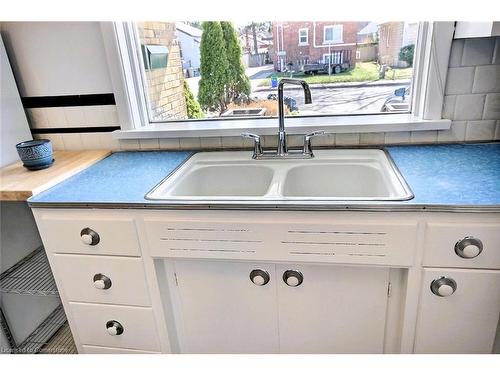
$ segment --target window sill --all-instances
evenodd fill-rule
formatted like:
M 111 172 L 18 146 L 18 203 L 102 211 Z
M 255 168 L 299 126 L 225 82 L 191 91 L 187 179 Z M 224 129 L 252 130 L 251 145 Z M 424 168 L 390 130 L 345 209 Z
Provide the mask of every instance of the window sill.
M 287 117 L 285 123 L 287 134 L 305 134 L 315 130 L 322 130 L 332 133 L 362 133 L 435 130 L 448 130 L 451 124 L 451 120 L 423 120 L 410 114 L 382 114 L 380 115 L 358 115 L 311 117 Z M 238 119 L 181 121 L 177 122 L 152 124 L 144 128 L 132 130 L 118 130 L 113 132 L 113 136 L 118 139 L 176 138 L 240 136 L 242 132 L 251 132 L 261 135 L 275 135 L 278 129 L 278 118 L 267 118 L 265 119 Z

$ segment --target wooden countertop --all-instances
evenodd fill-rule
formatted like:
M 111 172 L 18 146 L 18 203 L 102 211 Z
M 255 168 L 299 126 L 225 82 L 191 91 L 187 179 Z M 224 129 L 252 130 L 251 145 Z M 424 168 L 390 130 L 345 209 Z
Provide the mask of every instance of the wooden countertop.
M 33 195 L 41 192 L 53 186 L 67 178 L 83 170 L 110 155 L 112 151 L 106 150 L 87 150 L 83 151 L 54 151 L 54 157 L 55 161 L 53 165 L 46 169 L 35 171 L 28 171 L 20 161 L 0 169 L 0 200 L 5 201 L 24 201 Z

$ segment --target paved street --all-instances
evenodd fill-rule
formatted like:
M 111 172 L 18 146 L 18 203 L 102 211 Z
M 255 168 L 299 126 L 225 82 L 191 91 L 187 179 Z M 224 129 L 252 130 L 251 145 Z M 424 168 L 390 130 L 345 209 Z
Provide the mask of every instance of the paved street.
M 403 84 L 400 85 L 372 85 L 361 87 L 322 87 L 312 88 L 312 93 L 313 103 L 308 105 L 304 105 L 303 94 L 302 90 L 285 90 L 285 95 L 292 97 L 296 100 L 301 115 L 328 114 L 369 113 L 378 113 L 387 97 L 394 93 L 394 89 L 406 86 Z M 246 73 L 250 80 L 252 88 L 252 98 L 265 99 L 271 93 L 277 93 L 276 89 L 263 89 L 258 85 L 273 72 L 273 65 L 267 65 L 261 67 L 247 68 Z M 194 77 L 186 80 L 193 94 L 197 98 L 198 85 L 200 77 Z
M 398 86 L 366 86 L 364 87 L 323 88 L 311 89 L 313 104 L 304 105 L 304 96 L 302 90 L 285 90 L 285 95 L 294 98 L 297 102 L 301 115 L 314 114 L 338 114 L 361 113 L 378 113 L 388 96 L 394 93 Z M 260 99 L 266 99 L 269 93 L 276 93 L 276 90 L 266 90 L 253 93 L 251 97 L 256 97 Z

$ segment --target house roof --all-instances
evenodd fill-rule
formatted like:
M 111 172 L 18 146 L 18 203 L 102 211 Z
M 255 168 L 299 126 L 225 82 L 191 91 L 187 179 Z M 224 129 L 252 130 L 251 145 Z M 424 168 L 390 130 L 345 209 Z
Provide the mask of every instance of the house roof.
M 202 34 L 202 30 L 182 22 L 176 22 L 176 28 L 177 30 L 196 38 L 201 38 Z
M 379 32 L 378 31 L 378 24 L 380 23 L 375 22 L 371 22 L 367 25 L 356 34 L 361 35 L 367 35 L 371 34 Z

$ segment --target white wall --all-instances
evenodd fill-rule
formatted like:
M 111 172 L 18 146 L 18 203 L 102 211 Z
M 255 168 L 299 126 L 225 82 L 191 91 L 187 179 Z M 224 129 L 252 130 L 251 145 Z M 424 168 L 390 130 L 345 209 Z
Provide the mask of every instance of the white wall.
M 19 160 L 15 145 L 20 142 L 32 139 L 26 117 L 9 63 L 4 46 L 0 37 L 0 132 L 0 168 Z
M 107 64 L 99 22 L 5 22 L 0 25 L 0 30 L 5 39 L 5 43 L 18 85 L 21 96 L 45 96 L 108 93 L 114 92 L 112 86 Z

